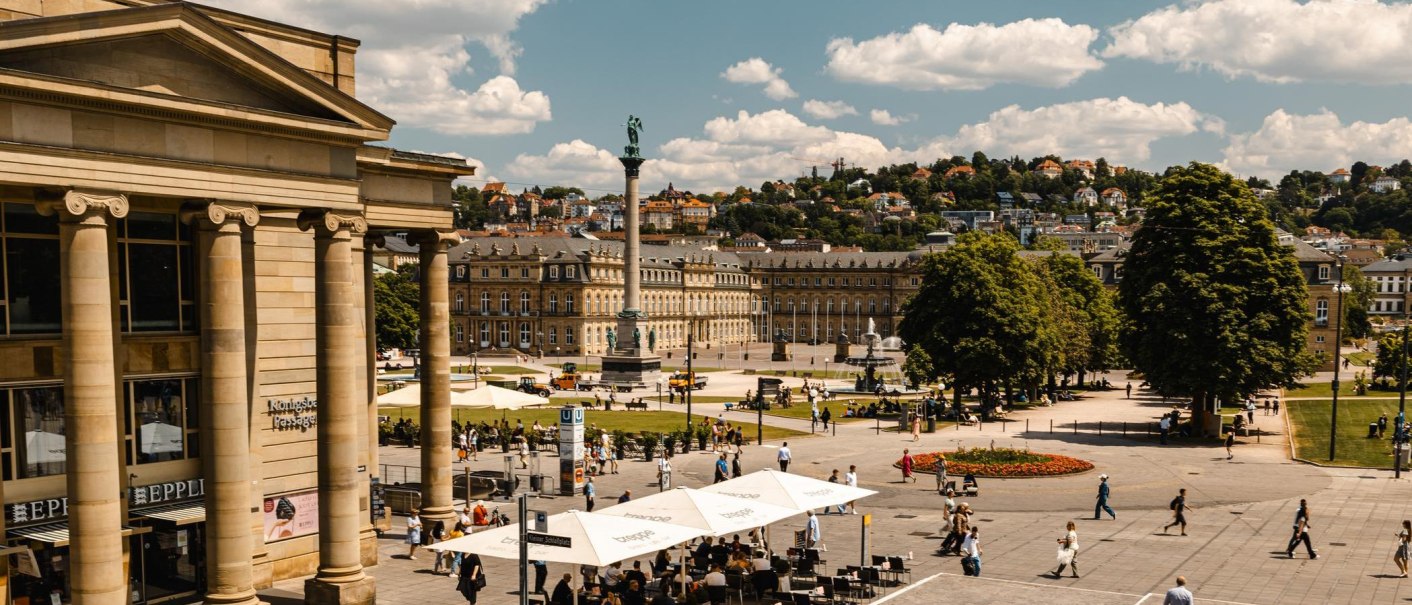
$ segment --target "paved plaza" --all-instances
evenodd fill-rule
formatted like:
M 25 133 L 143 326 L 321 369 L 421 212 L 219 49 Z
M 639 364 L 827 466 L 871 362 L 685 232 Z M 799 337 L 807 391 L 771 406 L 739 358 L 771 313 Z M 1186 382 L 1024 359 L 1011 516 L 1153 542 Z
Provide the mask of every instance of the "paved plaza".
M 877 430 L 873 421 L 844 422 L 831 434 L 792 439 L 792 471 L 824 479 L 832 469 L 858 465 L 861 486 L 880 492 L 858 508 L 875 516 L 869 539 L 872 554 L 912 555 L 913 583 L 883 595 L 897 605 L 935 601 L 940 594 L 968 603 L 1158 603 L 1177 575 L 1185 575 L 1200 603 L 1386 603 L 1412 600 L 1412 580 L 1398 579 L 1391 557 L 1400 520 L 1411 517 L 1412 482 L 1381 471 L 1323 468 L 1290 461 L 1284 416 L 1255 415 L 1256 424 L 1264 433 L 1258 443 L 1243 438 L 1230 462 L 1216 441 L 1163 445 L 1140 429 L 1171 406 L 1141 391 L 1128 401 L 1120 388 L 1070 402 L 1014 413 L 1009 421 L 924 434 L 917 444 L 907 435 Z M 914 453 L 993 445 L 1072 455 L 1095 463 L 1095 470 L 1071 477 L 1009 480 L 981 479 L 981 496 L 968 499 L 984 544 L 983 579 L 961 577 L 958 558 L 935 556 L 942 518 L 932 476 L 905 485 L 892 463 L 909 447 Z M 430 574 L 431 556 L 406 560 L 401 517 L 393 519 L 393 531 L 380 539 L 380 565 L 369 572 L 377 578 L 379 602 L 393 605 L 456 602 L 455 579 Z M 820 516 L 828 569 L 859 563 L 861 516 Z M 601 507 L 610 505 L 625 488 L 640 496 L 655 492 L 655 465 L 635 459 L 621 465 L 622 473 L 595 478 Z M 1069 519 L 1078 520 L 1081 578 L 1054 579 L 1046 574 L 1055 567 L 1055 542 Z M 1321 557 L 1311 561 L 1300 551 L 1292 561 L 1283 554 L 1299 498 L 1310 499 L 1312 537 Z M 486 559 L 490 585 L 481 602 L 512 604 L 518 579 L 515 561 Z M 710 483 L 713 455 L 695 452 L 674 458 L 677 485 L 698 486 Z M 1180 487 L 1188 490 L 1190 528 L 1186 537 L 1160 531 L 1172 515 L 1167 505 Z M 755 377 L 716 371 L 703 395 L 736 395 L 753 386 Z M 1091 520 L 1099 473 L 1109 474 L 1117 520 Z M 745 472 L 773 466 L 777 443 L 746 447 L 742 460 Z M 262 593 L 272 604 L 298 598 L 303 582 L 291 579 Z M 418 465 L 418 450 L 386 446 L 380 453 L 383 464 Z M 699 404 L 692 411 L 753 424 L 754 413 L 724 412 L 722 404 Z M 532 507 L 556 512 L 582 507 L 582 498 L 558 497 L 536 501 Z M 808 421 L 766 416 L 768 424 L 808 431 Z M 483 456 L 472 468 L 498 469 L 499 456 Z M 774 532 L 803 528 L 803 517 L 776 525 Z M 568 566 L 550 564 L 551 584 Z M 1121 388 L 1125 381 L 1115 374 L 1110 379 Z M 513 502 L 498 506 L 513 514 Z

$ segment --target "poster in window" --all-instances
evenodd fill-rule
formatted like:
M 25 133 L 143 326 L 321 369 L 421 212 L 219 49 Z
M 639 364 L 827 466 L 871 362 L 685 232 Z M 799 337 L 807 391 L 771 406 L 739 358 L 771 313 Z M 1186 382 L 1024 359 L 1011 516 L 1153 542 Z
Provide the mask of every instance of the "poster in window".
M 265 537 L 266 542 L 270 542 L 314 534 L 318 532 L 318 495 L 316 490 L 266 498 L 263 505 Z

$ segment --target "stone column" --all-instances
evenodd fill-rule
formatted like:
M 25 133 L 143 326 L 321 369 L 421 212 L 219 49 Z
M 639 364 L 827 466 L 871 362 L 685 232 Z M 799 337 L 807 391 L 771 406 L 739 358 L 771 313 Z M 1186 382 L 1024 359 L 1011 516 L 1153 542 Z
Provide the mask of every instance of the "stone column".
M 375 275 L 373 269 L 373 247 L 380 247 L 385 243 L 382 234 L 370 233 L 364 236 L 363 275 L 363 290 L 366 357 L 365 362 L 371 370 L 367 373 L 366 390 L 368 425 L 368 471 L 371 479 L 380 479 L 379 445 L 378 436 L 379 428 L 378 423 L 376 359 L 377 352 L 374 287 Z
M 450 333 L 448 249 L 460 240 L 455 233 L 430 231 L 421 233 L 416 239 L 419 246 L 420 274 L 420 311 L 419 316 L 421 362 L 420 366 L 421 404 L 421 515 L 429 521 L 453 518 L 450 382 Z
M 640 259 L 639 208 L 638 200 L 639 194 L 639 171 L 644 159 L 632 157 L 623 157 L 619 160 L 624 164 L 626 181 L 625 188 L 624 211 L 625 245 L 624 253 L 625 257 L 624 275 L 625 281 L 625 295 L 623 315 L 636 316 L 641 314 L 640 289 Z M 620 334 L 619 343 L 624 342 Z
M 300 227 L 315 231 L 316 294 L 318 486 L 319 508 L 319 566 L 315 577 L 305 582 L 305 602 L 320 605 L 371 605 L 376 599 L 373 579 L 364 574 L 361 562 L 360 541 L 358 454 L 358 415 L 364 413 L 364 386 L 356 383 L 356 365 L 360 362 L 357 323 L 353 301 L 353 275 L 352 234 L 366 232 L 366 222 L 361 216 L 337 214 L 331 211 L 308 213 L 300 218 Z
M 202 421 L 201 464 L 206 483 L 206 545 L 207 603 L 251 605 L 259 602 L 252 583 L 253 538 L 250 525 L 251 460 L 250 453 L 250 421 L 247 374 L 242 225 L 253 228 L 259 221 L 259 211 L 249 204 L 213 203 L 186 216 L 199 230 L 202 361 Z
M 114 355 L 113 294 L 110 270 L 110 242 L 107 215 L 123 219 L 129 208 L 125 195 L 70 190 L 61 203 L 40 203 L 39 210 L 43 213 L 60 213 L 62 324 L 65 364 L 66 482 L 71 545 L 69 567 L 70 586 L 74 605 L 117 605 L 129 602 L 128 585 L 123 556 L 120 461 L 118 456 L 117 377 Z

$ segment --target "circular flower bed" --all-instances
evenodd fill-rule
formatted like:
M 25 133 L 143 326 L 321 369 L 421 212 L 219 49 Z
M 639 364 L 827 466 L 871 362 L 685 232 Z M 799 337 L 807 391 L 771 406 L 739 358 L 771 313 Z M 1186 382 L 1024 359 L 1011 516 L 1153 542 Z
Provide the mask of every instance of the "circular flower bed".
M 944 454 L 947 462 L 946 466 L 948 475 L 958 477 L 971 474 L 977 477 L 998 478 L 1015 478 L 1053 476 L 1079 473 L 1093 469 L 1094 465 L 1088 461 L 1061 455 L 1006 448 L 978 449 L 961 449 L 954 451 L 925 453 L 913 455 L 914 473 L 932 473 L 938 457 Z M 893 466 L 900 468 L 901 464 L 900 458 Z

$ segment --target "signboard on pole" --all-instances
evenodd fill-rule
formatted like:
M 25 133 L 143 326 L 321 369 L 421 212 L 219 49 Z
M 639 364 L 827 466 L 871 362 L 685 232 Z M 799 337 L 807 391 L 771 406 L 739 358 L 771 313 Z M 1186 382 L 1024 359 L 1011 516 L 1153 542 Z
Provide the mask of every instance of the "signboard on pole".
M 527 534 L 526 540 L 528 544 L 532 544 L 564 548 L 572 548 L 572 541 L 571 537 L 531 532 Z
M 569 496 L 581 494 L 585 483 L 584 466 L 584 409 L 573 406 L 566 406 L 560 410 L 559 427 L 560 495 Z

